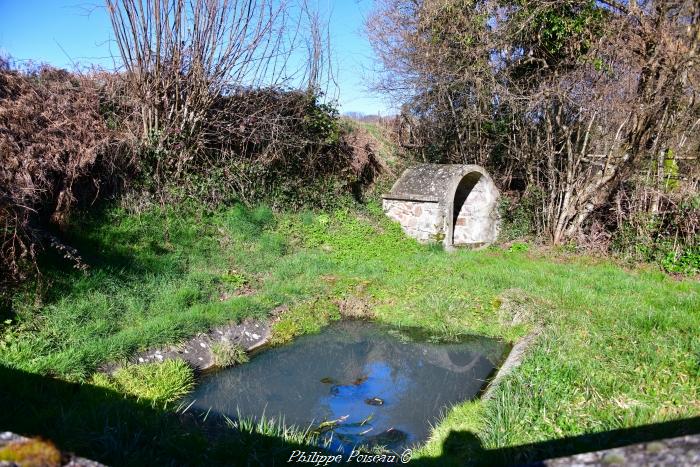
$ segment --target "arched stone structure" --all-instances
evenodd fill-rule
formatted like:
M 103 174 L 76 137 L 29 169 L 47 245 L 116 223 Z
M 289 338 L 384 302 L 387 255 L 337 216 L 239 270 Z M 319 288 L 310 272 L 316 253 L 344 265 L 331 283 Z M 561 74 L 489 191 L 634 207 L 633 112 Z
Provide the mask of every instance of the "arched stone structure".
M 499 193 L 493 181 L 486 171 L 478 165 L 442 164 L 422 164 L 406 170 L 393 186 L 390 193 L 383 196 L 383 205 L 385 213 L 391 218 L 397 220 L 407 234 L 423 242 L 434 241 L 442 242 L 446 247 L 461 246 L 481 247 L 492 243 L 496 240 L 499 225 L 498 206 Z

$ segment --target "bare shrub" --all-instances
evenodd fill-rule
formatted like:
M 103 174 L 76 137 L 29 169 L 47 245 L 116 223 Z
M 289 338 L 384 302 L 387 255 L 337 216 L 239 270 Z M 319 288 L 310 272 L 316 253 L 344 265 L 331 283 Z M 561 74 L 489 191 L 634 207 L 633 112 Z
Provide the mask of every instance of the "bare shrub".
M 191 164 L 193 168 L 182 174 L 178 188 L 186 193 L 168 192 L 167 196 L 193 196 L 212 205 L 234 201 L 253 203 L 263 200 L 275 207 L 297 208 L 305 204 L 320 206 L 332 202 L 335 197 L 350 192 L 357 194 L 370 185 L 381 168 L 381 164 L 372 152 L 356 144 L 356 133 L 343 127 L 333 106 L 321 103 L 314 92 L 285 90 L 273 88 L 241 89 L 235 93 L 218 97 L 202 127 L 204 149 L 192 156 Z
M 106 0 L 124 70 L 122 75 L 127 93 L 136 103 L 142 128 L 142 161 L 153 188 L 163 200 L 173 195 L 173 186 L 187 195 L 216 202 L 231 193 L 244 200 L 258 198 L 274 170 L 293 179 L 299 174 L 305 181 L 317 173 L 329 173 L 339 164 L 329 156 L 329 148 L 338 142 L 332 109 L 319 102 L 330 72 L 327 39 L 321 18 L 305 1 L 267 0 L 252 2 L 245 0 L 170 1 Z

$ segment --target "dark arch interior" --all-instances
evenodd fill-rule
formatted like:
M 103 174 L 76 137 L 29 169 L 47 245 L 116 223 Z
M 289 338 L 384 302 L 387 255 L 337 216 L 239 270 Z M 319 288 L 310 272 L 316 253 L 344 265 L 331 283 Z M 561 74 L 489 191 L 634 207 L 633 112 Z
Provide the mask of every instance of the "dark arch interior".
M 453 223 L 452 221 L 453 233 L 459 213 L 464 203 L 474 187 L 478 182 L 482 175 L 478 172 L 473 172 L 466 175 L 459 183 L 456 190 L 453 206 Z

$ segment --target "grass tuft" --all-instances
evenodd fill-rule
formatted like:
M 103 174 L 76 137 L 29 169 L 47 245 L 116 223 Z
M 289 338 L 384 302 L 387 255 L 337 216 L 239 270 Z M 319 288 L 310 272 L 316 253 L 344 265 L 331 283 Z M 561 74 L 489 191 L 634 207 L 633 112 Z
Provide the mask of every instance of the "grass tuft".
M 149 400 L 153 406 L 165 406 L 179 400 L 190 392 L 194 387 L 194 371 L 184 360 L 167 360 L 161 363 L 132 364 L 119 368 L 110 376 L 100 373 L 93 375 L 93 384 L 133 396 L 140 400 Z
M 250 360 L 244 348 L 237 343 L 223 342 L 217 342 L 211 345 L 211 349 L 214 359 L 214 364 L 219 367 L 226 367 L 246 363 Z
M 340 319 L 340 313 L 338 304 L 328 299 L 319 299 L 301 303 L 296 305 L 283 314 L 279 320 L 272 325 L 272 334 L 269 343 L 272 345 L 281 345 L 290 341 L 294 338 L 302 334 L 308 334 L 318 332 L 331 321 Z

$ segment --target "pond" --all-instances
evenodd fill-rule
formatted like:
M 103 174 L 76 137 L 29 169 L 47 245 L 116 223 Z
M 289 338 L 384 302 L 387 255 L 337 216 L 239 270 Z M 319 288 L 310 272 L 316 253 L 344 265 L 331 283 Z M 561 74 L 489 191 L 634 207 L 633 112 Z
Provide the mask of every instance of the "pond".
M 195 408 L 235 417 L 261 417 L 283 419 L 287 426 L 294 425 L 304 430 L 310 427 L 321 432 L 332 448 L 347 451 L 360 445 L 370 448 L 380 446 L 396 451 L 426 440 L 432 427 L 451 405 L 477 397 L 509 349 L 508 345 L 498 340 L 470 336 L 454 342 L 444 343 L 439 338 L 411 330 L 399 329 L 364 321 L 343 321 L 328 326 L 319 334 L 302 336 L 288 345 L 259 352 L 246 364 L 221 370 L 205 375 L 192 396 Z

